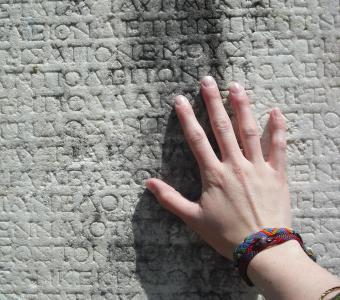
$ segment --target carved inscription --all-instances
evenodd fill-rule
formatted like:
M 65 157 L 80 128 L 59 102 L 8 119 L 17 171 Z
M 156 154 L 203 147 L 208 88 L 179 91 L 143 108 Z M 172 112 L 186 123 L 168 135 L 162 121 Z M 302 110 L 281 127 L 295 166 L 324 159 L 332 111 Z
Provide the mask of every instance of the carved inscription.
M 161 208 L 144 188 L 143 181 L 151 176 L 163 178 L 193 201 L 200 195 L 199 171 L 182 133 L 172 107 L 174 95 L 182 93 L 190 99 L 200 120 L 209 133 L 208 120 L 198 92 L 198 83 L 201 77 L 209 74 L 215 76 L 222 92 L 230 80 L 239 81 L 245 85 L 253 100 L 253 109 L 263 128 L 270 109 L 278 105 L 286 115 L 288 126 L 288 169 L 296 227 L 319 256 L 321 265 L 339 273 L 340 241 L 335 232 L 339 226 L 340 144 L 340 7 L 339 1 L 275 0 L 248 1 L 220 0 L 31 0 L 0 1 L 0 299 L 60 300 L 177 299 L 254 299 L 255 295 L 244 286 L 232 266 L 201 241 L 184 224 Z

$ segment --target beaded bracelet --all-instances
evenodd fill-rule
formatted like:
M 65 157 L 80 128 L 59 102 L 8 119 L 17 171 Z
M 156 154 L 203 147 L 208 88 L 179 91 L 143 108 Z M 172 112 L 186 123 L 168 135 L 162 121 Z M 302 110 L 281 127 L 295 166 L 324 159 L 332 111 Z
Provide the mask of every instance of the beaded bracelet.
M 305 247 L 302 239 L 300 235 L 291 228 L 265 228 L 260 231 L 256 233 L 250 235 L 246 237 L 242 243 L 234 250 L 233 259 L 234 257 L 234 266 L 238 268 L 240 275 L 249 286 L 255 286 L 251 281 L 247 275 L 247 268 L 250 262 L 258 253 L 267 248 L 274 245 L 278 245 L 290 240 L 297 240 L 307 255 L 314 261 L 316 261 L 316 258 L 311 249 Z

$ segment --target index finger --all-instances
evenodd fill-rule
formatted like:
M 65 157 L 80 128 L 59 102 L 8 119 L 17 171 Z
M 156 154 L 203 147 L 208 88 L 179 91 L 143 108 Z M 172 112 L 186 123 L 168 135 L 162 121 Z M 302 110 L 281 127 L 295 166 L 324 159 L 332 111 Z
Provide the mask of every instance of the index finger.
M 204 131 L 197 120 L 190 104 L 187 99 L 183 96 L 176 96 L 176 111 L 179 119 L 187 141 L 191 149 L 192 150 L 201 170 L 208 168 L 210 169 L 215 167 L 219 162 L 219 160 L 214 152 Z

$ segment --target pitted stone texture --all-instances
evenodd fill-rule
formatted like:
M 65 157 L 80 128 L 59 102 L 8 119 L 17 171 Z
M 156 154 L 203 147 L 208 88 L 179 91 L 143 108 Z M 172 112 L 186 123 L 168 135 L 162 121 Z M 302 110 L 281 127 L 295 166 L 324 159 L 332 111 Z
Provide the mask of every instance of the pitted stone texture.
M 154 176 L 164 178 L 189 198 L 196 199 L 200 192 L 199 172 L 172 109 L 174 94 L 185 94 L 194 105 L 199 119 L 211 135 L 202 101 L 198 94 L 198 80 L 208 73 L 216 78 L 222 91 L 232 79 L 244 84 L 253 100 L 253 108 L 263 129 L 270 109 L 279 105 L 288 120 L 288 168 L 296 228 L 317 253 L 320 264 L 337 274 L 340 270 L 339 202 L 340 170 L 339 157 L 340 139 L 340 1 L 306 0 L 87 0 L 83 1 L 3 0 L 0 5 L 0 294 L 0 299 L 92 299 L 134 299 L 175 300 L 190 299 L 256 299 L 256 295 L 246 287 L 230 264 L 194 235 L 183 223 L 160 207 L 143 186 L 144 179 Z

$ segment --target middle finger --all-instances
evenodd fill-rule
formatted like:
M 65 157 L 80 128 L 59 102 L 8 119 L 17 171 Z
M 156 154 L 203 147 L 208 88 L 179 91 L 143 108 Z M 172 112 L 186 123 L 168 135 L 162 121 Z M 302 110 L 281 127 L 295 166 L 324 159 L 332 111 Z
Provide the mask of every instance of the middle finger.
M 222 161 L 225 161 L 227 159 L 236 160 L 243 156 L 242 155 L 236 139 L 232 124 L 228 115 L 223 105 L 220 93 L 217 85 L 214 79 L 210 76 L 206 76 L 201 83 L 201 89 L 203 97 L 205 101 L 209 116 L 210 122 L 220 149 L 222 157 Z

